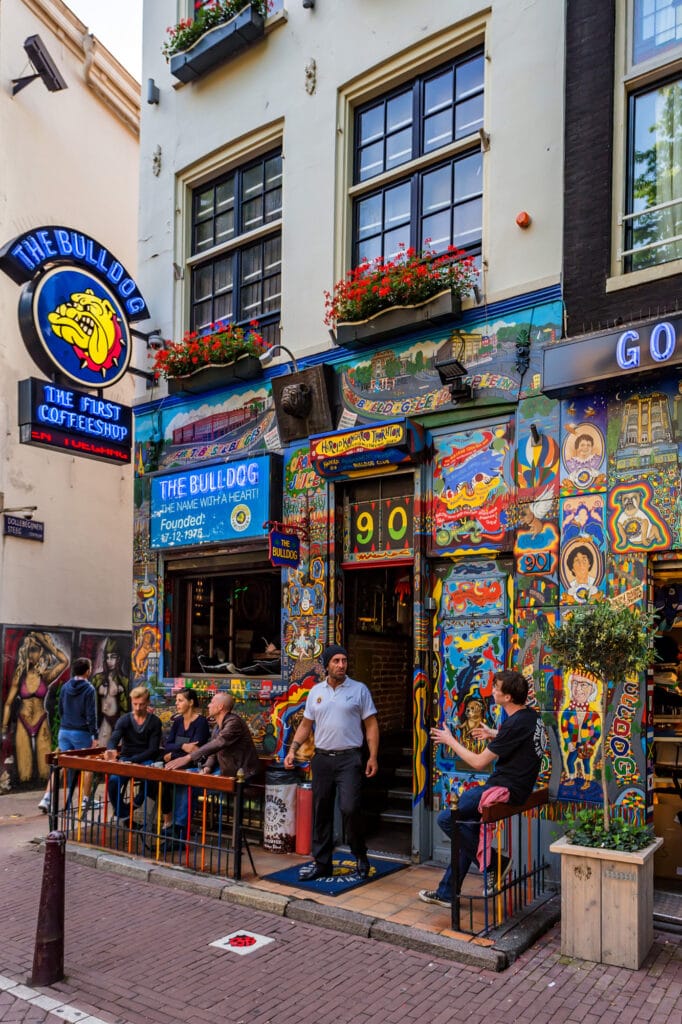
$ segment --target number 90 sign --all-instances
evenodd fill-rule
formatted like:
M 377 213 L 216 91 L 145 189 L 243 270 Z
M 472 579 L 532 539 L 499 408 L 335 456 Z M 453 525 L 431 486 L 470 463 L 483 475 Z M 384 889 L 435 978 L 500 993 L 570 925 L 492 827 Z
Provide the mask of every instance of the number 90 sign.
M 347 561 L 361 553 L 371 553 L 375 556 L 404 549 L 406 554 L 411 553 L 413 528 L 413 500 L 411 496 L 355 503 L 350 506 L 350 517 L 347 541 L 349 550 L 345 554 Z

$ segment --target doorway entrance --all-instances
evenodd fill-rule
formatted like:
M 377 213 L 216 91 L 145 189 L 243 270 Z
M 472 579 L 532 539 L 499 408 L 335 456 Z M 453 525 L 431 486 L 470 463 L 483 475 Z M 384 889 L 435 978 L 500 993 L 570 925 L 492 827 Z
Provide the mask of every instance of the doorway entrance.
M 412 627 L 413 605 L 413 571 L 411 565 L 347 569 L 344 574 L 344 607 L 350 676 L 366 683 L 372 694 L 377 710 L 381 733 L 379 753 L 379 773 L 375 779 L 367 780 L 363 803 L 366 816 L 367 840 L 371 851 L 409 857 L 412 849 L 412 684 L 413 650 Z

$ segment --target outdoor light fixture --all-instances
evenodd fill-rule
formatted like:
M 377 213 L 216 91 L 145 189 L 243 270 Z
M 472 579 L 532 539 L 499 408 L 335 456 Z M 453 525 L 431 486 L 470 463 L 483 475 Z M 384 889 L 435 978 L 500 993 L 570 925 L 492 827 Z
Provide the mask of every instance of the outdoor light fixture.
M 38 505 L 30 505 L 8 508 L 4 506 L 4 495 L 0 494 L 0 514 L 14 514 L 21 513 L 25 519 L 32 519 L 34 513 L 37 509 Z
M 532 441 L 533 447 L 541 447 L 542 443 L 542 436 L 535 423 L 530 423 L 530 433 Z
M 286 347 L 280 344 L 276 344 L 262 353 L 259 357 L 262 366 L 265 367 L 271 363 L 275 355 L 284 352 L 290 357 L 294 373 L 299 373 L 296 359 L 291 351 Z
M 302 0 L 302 5 L 304 9 L 313 9 L 315 6 L 315 0 Z
M 50 92 L 57 92 L 69 87 L 57 68 L 39 35 L 28 36 L 23 45 L 30 63 L 36 73 L 12 80 L 13 87 L 11 95 L 15 95 L 33 81 L 40 78 Z
M 452 401 L 457 402 L 463 400 L 470 400 L 473 396 L 473 390 L 470 384 L 465 381 L 468 371 L 461 361 L 464 351 L 464 339 L 460 337 L 460 343 L 456 358 L 453 352 L 453 345 L 452 340 L 448 340 L 437 352 L 434 358 L 434 367 L 438 373 L 441 383 L 449 388 Z
M 158 329 L 154 329 L 148 332 L 143 332 L 131 327 L 129 327 L 130 332 L 133 336 L 145 341 L 147 349 L 153 351 L 158 351 L 167 347 L 168 343 L 163 337 Z

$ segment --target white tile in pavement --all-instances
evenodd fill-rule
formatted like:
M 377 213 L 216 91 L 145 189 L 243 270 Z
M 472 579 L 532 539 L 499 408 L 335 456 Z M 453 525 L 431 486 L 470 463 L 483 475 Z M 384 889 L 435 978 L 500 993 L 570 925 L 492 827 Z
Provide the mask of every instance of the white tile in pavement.
M 57 998 L 53 997 L 21 983 L 17 980 L 0 974 L 0 991 L 5 991 L 17 999 L 31 1004 L 47 1011 L 69 1024 L 108 1024 L 106 1022 Z M 121 1020 L 118 1024 L 125 1024 Z M 271 941 L 265 938 L 266 942 Z
M 260 935 L 251 932 L 244 929 L 241 929 L 209 944 L 210 946 L 219 948 L 241 956 L 253 952 L 267 944 L 274 942 L 273 938 Z

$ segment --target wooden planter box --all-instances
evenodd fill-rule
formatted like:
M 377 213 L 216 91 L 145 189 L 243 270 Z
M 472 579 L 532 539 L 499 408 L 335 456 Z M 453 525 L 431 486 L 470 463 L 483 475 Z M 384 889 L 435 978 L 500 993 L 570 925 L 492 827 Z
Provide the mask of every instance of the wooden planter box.
M 442 323 L 460 315 L 462 302 L 461 296 L 454 294 L 449 289 L 435 295 L 421 303 L 407 306 L 397 306 L 381 311 L 362 321 L 344 322 L 337 323 L 335 333 L 336 344 L 340 346 L 352 347 L 356 345 L 370 344 L 430 324 Z
M 265 19 L 249 5 L 233 18 L 208 30 L 187 50 L 172 55 L 170 61 L 170 73 L 180 81 L 186 83 L 194 81 L 218 65 L 227 61 L 264 35 Z
M 169 394 L 181 393 L 198 394 L 232 385 L 236 382 L 247 381 L 256 377 L 262 373 L 262 367 L 259 359 L 254 356 L 246 355 L 230 364 L 208 364 L 187 375 L 167 378 Z
M 550 845 L 550 852 L 561 855 L 561 951 L 563 955 L 629 968 L 635 970 L 641 966 L 653 943 L 654 855 L 664 841 L 658 838 L 643 850 L 632 853 L 573 845 L 565 837 Z

